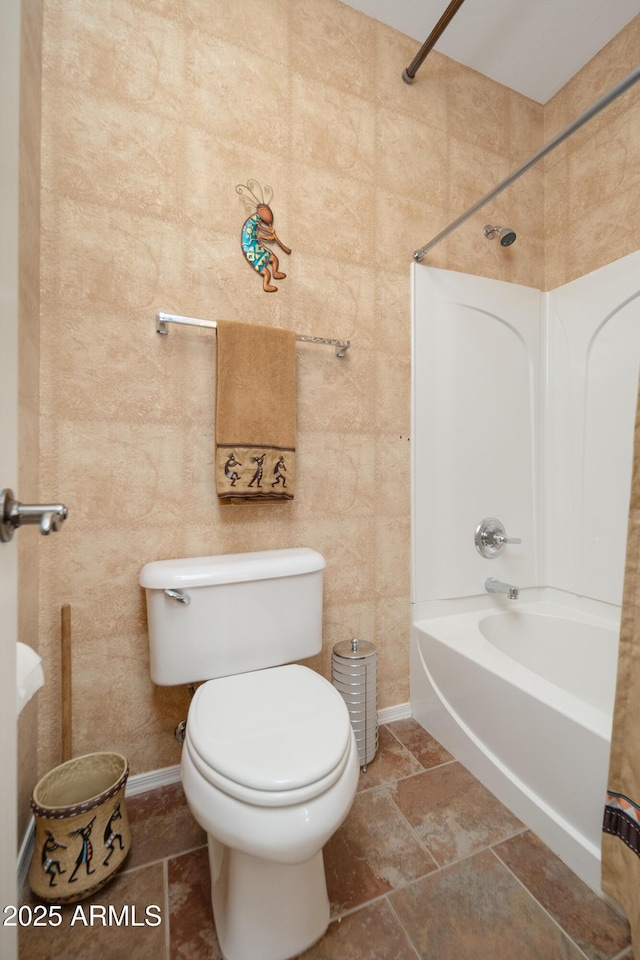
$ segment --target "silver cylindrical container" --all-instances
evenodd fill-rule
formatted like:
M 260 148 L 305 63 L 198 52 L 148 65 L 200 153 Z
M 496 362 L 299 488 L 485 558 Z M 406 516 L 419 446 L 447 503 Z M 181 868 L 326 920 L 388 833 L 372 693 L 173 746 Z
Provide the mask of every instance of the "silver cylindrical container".
M 358 748 L 360 765 L 364 771 L 375 755 L 378 744 L 377 699 L 377 655 L 374 644 L 369 641 L 355 639 L 338 642 L 333 648 L 332 661 L 332 681 L 334 686 L 341 694 L 348 709 Z

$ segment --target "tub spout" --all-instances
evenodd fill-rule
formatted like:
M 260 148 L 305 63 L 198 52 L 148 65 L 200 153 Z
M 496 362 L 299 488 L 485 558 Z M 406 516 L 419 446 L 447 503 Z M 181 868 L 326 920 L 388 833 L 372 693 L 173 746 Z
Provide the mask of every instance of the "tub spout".
M 510 599 L 518 599 L 519 593 L 519 589 L 513 585 L 502 582 L 495 578 L 488 578 L 485 582 L 485 589 L 490 593 L 501 593 L 505 595 Z

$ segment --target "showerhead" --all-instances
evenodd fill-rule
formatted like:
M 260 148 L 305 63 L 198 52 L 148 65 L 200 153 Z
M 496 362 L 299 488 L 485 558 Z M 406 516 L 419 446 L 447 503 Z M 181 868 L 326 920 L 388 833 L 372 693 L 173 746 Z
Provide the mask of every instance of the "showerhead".
M 505 247 L 509 246 L 515 242 L 517 236 L 514 230 L 511 228 L 497 226 L 485 225 L 483 232 L 486 238 L 491 239 L 497 234 L 501 245 Z

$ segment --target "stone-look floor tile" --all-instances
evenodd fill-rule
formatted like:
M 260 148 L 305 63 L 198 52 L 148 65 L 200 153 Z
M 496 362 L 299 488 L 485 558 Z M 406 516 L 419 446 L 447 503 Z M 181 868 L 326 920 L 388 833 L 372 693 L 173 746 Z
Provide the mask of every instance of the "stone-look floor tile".
M 416 960 L 416 953 L 410 945 L 400 925 L 385 899 L 363 908 L 331 924 L 325 936 L 315 945 L 300 956 L 300 960 Z
M 630 933 L 628 923 L 591 890 L 531 832 L 527 832 L 498 845 L 494 849 L 496 854 L 512 871 L 538 901 L 556 920 L 588 957 L 598 960 L 610 960 L 630 945 Z
M 168 869 L 170 923 L 170 960 L 221 960 L 222 956 L 217 940 L 212 912 L 208 851 L 206 847 L 169 860 Z
M 206 844 L 206 835 L 193 818 L 188 808 L 181 783 L 176 783 L 126 799 L 126 803 L 132 838 L 130 853 L 124 869 L 130 869 L 187 851 Z
M 420 763 L 414 757 L 393 735 L 383 724 L 379 729 L 379 746 L 375 757 L 368 765 L 366 772 L 360 772 L 358 790 L 360 791 L 402 778 L 409 776 L 422 770 Z
M 428 960 L 474 960 L 478 957 L 551 960 L 634 960 L 627 933 L 620 935 L 620 923 L 554 856 L 455 760 L 424 770 L 423 739 L 411 723 L 400 721 L 398 729 L 381 727 L 381 750 L 369 769 L 350 815 L 325 850 L 326 873 L 334 918 L 348 909 L 355 911 L 334 921 L 321 941 L 304 954 L 305 960 Z M 19 928 L 19 960 L 153 960 L 221 960 L 212 915 L 206 837 L 188 813 L 180 783 L 126 800 L 133 835 L 132 853 L 123 871 L 92 898 L 63 908 L 61 926 Z M 33 907 L 39 901 L 26 890 L 22 902 Z M 165 903 L 164 869 L 170 882 Z M 450 864 L 438 871 L 436 861 Z
M 436 869 L 436 864 L 418 841 L 386 794 L 384 786 L 358 795 L 346 820 L 324 848 L 325 871 L 333 916 L 360 905 Z
M 413 755 L 423 767 L 427 769 L 453 760 L 453 756 L 412 717 L 388 723 L 388 729 Z
M 530 960 L 583 960 L 583 956 L 490 850 L 483 852 L 434 874 L 389 895 L 389 899 L 406 931 L 423 960 L 477 960 L 483 958 Z
M 61 907 L 62 921 L 59 926 L 27 926 L 19 928 L 19 960 L 121 960 L 126 957 L 133 957 L 137 960 L 164 960 L 168 918 L 165 914 L 163 864 L 154 864 L 135 871 L 118 875 L 92 897 L 75 904 Z M 40 902 L 30 894 L 23 902 L 33 907 Z
M 389 789 L 393 799 L 440 866 L 450 863 L 509 837 L 524 829 L 520 821 L 485 788 L 476 778 L 456 761 L 424 772 L 400 781 Z

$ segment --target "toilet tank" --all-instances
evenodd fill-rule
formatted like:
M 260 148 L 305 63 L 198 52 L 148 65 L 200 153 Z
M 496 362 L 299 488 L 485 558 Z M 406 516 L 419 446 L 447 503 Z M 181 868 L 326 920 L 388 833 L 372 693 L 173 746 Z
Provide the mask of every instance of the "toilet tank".
M 190 683 L 288 663 L 317 654 L 322 648 L 322 613 L 324 557 L 310 548 L 287 549 L 149 562 L 142 568 L 139 580 L 146 593 L 151 678 L 158 685 Z

